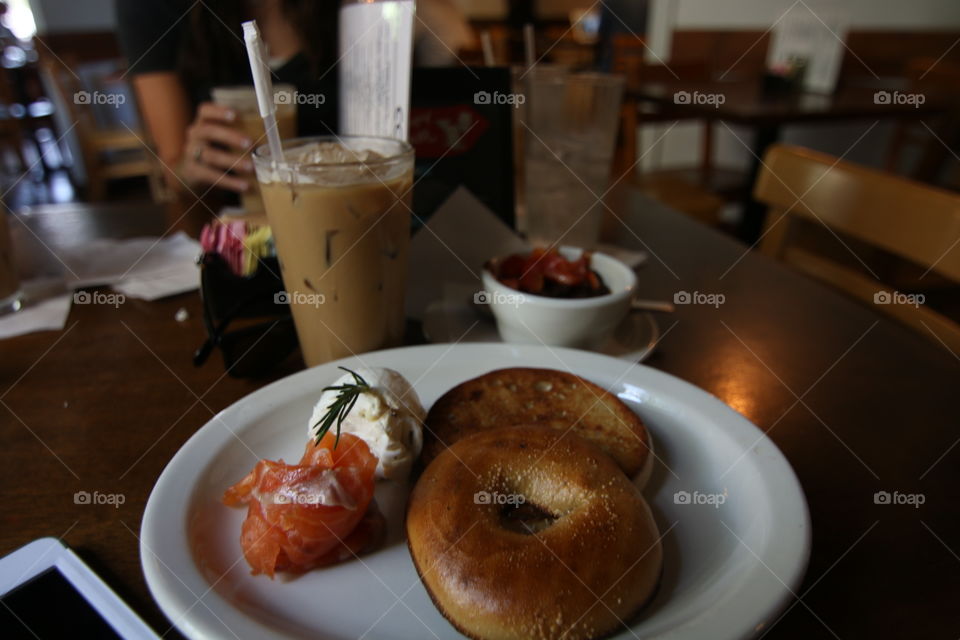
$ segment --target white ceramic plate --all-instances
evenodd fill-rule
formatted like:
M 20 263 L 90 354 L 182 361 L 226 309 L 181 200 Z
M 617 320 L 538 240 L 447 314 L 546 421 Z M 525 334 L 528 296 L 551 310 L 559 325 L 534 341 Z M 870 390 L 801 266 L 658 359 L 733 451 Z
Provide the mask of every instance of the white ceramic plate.
M 493 369 L 514 366 L 540 366 L 571 371 L 613 391 L 645 420 L 652 433 L 660 461 L 646 491 L 664 538 L 664 576 L 656 600 L 617 637 L 688 639 L 749 637 L 771 624 L 802 580 L 809 554 L 810 524 L 805 498 L 792 469 L 776 446 L 748 421 L 714 397 L 674 377 L 643 366 L 588 352 L 530 346 L 472 344 L 419 346 L 372 353 L 306 370 L 267 386 L 222 411 L 185 444 L 162 473 L 149 499 L 142 523 L 141 560 L 150 590 L 167 616 L 190 638 L 340 638 L 440 639 L 461 637 L 434 607 L 416 575 L 401 530 L 407 488 L 382 484 L 376 497 L 391 525 L 387 546 L 374 554 L 288 580 L 251 576 L 238 542 L 244 510 L 224 507 L 219 502 L 223 490 L 246 474 L 259 458 L 298 460 L 305 442 L 306 424 L 320 389 L 340 375 L 335 366 L 387 366 L 410 378 L 427 408 L 452 385 Z
M 495 323 L 488 311 L 485 317 L 477 312 L 473 304 L 442 300 L 430 304 L 424 313 L 422 325 L 425 338 L 434 343 L 502 342 Z M 614 331 L 613 335 L 595 352 L 633 362 L 640 362 L 646 359 L 653 351 L 660 336 L 660 331 L 653 314 L 645 311 L 631 311 Z

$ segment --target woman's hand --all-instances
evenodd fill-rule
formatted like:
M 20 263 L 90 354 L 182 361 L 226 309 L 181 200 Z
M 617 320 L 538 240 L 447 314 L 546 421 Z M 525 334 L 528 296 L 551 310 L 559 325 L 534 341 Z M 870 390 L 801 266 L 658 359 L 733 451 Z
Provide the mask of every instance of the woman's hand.
M 207 101 L 199 106 L 196 118 L 187 129 L 183 157 L 180 169 L 181 178 L 191 187 L 198 185 L 213 185 L 241 193 L 248 190 L 253 179 L 253 164 L 248 154 L 254 142 L 238 130 L 231 127 L 237 116 L 233 110 Z

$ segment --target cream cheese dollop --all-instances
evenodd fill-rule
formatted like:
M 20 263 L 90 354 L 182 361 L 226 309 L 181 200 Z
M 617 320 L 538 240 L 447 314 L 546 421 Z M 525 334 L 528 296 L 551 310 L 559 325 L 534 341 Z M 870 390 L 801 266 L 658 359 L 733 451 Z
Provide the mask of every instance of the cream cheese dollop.
M 356 373 L 367 382 L 370 389 L 359 394 L 355 404 L 341 425 L 341 433 L 350 433 L 364 440 L 378 461 L 375 477 L 399 481 L 406 479 L 422 448 L 422 426 L 426 413 L 412 385 L 397 371 L 386 368 L 362 368 L 355 369 Z M 329 390 L 323 392 L 315 406 L 308 427 L 308 436 L 316 438 L 316 427 L 338 396 L 336 391 Z M 355 380 L 349 372 L 329 385 L 355 384 Z

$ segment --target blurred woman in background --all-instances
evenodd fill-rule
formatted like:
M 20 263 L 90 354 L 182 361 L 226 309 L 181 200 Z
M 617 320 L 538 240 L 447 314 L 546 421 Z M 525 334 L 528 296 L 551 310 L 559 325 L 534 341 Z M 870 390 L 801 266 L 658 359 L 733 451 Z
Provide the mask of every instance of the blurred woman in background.
M 256 142 L 230 126 L 237 116 L 232 110 L 209 101 L 211 90 L 216 86 L 253 85 L 241 25 L 243 21 L 256 19 L 266 47 L 274 82 L 292 84 L 300 93 L 324 95 L 324 99 L 298 104 L 298 131 L 301 136 L 337 133 L 337 22 L 340 0 L 206 0 L 197 4 L 186 0 L 116 0 L 121 43 L 129 60 L 129 70 L 144 120 L 166 170 L 168 185 L 179 193 L 189 192 L 212 185 L 240 193 L 248 190 L 255 178 L 251 161 L 243 156 Z

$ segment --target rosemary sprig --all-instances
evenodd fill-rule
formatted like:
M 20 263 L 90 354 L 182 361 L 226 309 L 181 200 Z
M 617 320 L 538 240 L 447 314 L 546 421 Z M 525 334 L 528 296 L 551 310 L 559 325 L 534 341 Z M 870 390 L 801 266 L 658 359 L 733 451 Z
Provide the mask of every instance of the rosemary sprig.
M 337 391 L 337 395 L 333 403 L 329 405 L 326 414 L 313 426 L 314 430 L 319 426 L 315 436 L 317 445 L 336 421 L 336 436 L 334 450 L 339 441 L 342 422 L 350 412 L 360 394 L 370 390 L 369 384 L 357 373 L 344 367 L 337 367 L 351 374 L 354 379 L 354 384 L 346 383 L 340 385 L 324 387 L 322 391 Z

